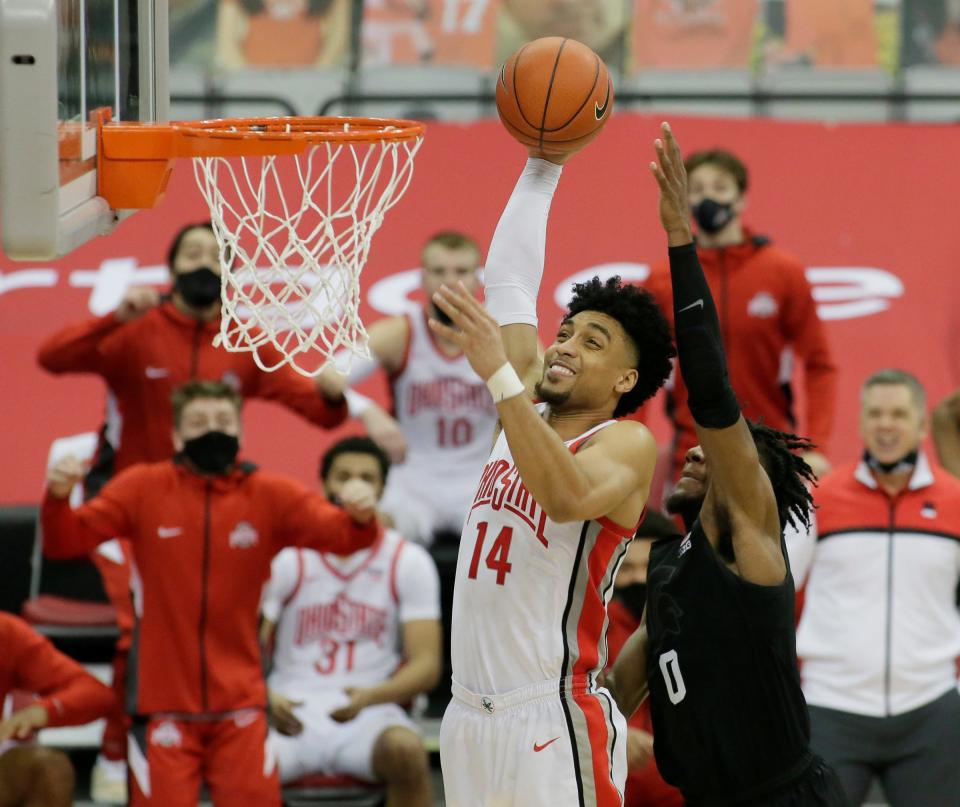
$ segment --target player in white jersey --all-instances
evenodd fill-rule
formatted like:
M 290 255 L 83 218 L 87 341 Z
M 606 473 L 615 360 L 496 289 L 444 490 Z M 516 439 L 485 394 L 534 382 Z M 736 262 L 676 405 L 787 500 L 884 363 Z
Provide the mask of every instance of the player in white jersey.
M 637 421 L 617 420 L 652 395 L 668 377 L 674 353 L 666 320 L 649 295 L 638 288 L 596 278 L 575 287 L 570 307 L 543 361 L 538 360 L 536 302 L 543 269 L 548 212 L 562 166 L 531 156 L 496 228 L 485 269 L 486 311 L 466 289 L 441 289 L 434 298 L 454 326 L 431 320 L 432 330 L 459 345 L 496 402 L 501 429 L 478 485 L 461 539 L 454 596 L 452 652 L 454 696 L 441 727 L 441 757 L 447 802 L 451 807 L 621 805 L 626 772 L 626 722 L 595 677 L 605 665 L 607 610 L 614 576 L 643 512 L 655 463 L 656 448 L 650 432 Z
M 478 378 L 456 342 L 432 333 L 427 326 L 427 316 L 443 316 L 432 302 L 432 295 L 443 285 L 452 286 L 462 281 L 471 292 L 478 287 L 479 248 L 473 240 L 459 232 L 447 231 L 432 236 L 422 249 L 422 287 L 427 303 L 402 316 L 382 319 L 370 327 L 370 348 L 374 358 L 367 362 L 354 358 L 347 377 L 328 371 L 320 379 L 326 393 L 333 396 L 343 393 L 345 384 L 356 385 L 380 368 L 387 374 L 391 388 L 395 420 L 370 400 L 350 390 L 347 394 L 351 414 L 362 419 L 370 436 L 387 449 L 394 463 L 381 506 L 404 537 L 429 545 L 437 532 L 459 533 L 487 454 L 497 415 L 482 380 Z M 338 366 L 343 366 L 344 358 L 338 356 Z
M 306 549 L 283 550 L 275 557 L 262 602 L 264 645 L 273 644 L 273 668 L 268 680 L 272 717 L 278 730 L 272 733 L 282 783 L 313 773 L 340 774 L 386 783 L 388 807 L 429 807 L 431 800 L 428 759 L 417 729 L 401 706 L 437 684 L 441 652 L 438 580 L 434 563 L 423 548 L 404 540 L 395 530 L 384 530 L 371 548 L 343 557 Z M 329 449 L 322 462 L 322 481 L 328 497 L 334 501 L 345 482 L 360 477 L 382 492 L 389 460 L 370 438 L 352 436 Z

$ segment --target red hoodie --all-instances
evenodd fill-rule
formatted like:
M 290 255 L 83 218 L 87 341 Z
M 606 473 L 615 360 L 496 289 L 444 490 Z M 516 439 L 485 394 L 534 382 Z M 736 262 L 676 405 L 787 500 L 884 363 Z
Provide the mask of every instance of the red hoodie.
M 285 545 L 302 545 L 339 554 L 349 554 L 373 543 L 377 535 L 376 522 L 361 527 L 342 511 L 291 479 L 242 465 L 226 476 L 200 477 L 177 461 L 132 466 L 105 485 L 100 494 L 74 511 L 67 500 L 45 495 L 41 511 L 45 554 L 57 558 L 87 555 L 98 543 L 121 534 L 132 543 L 134 600 L 137 617 L 129 663 L 126 710 L 140 715 L 164 712 L 209 714 L 265 705 L 266 699 L 257 634 L 258 611 L 262 586 L 269 576 L 271 559 Z
M 755 420 L 761 418 L 767 426 L 794 432 L 790 350 L 802 361 L 805 370 L 807 423 L 798 429 L 821 447 L 826 446 L 833 424 L 837 373 L 801 262 L 770 244 L 765 238 L 746 231 L 743 244 L 719 248 L 698 248 L 698 255 L 717 307 L 730 378 L 745 417 Z M 684 453 L 698 442 L 692 417 L 687 406 L 687 391 L 680 373 L 676 372 L 669 400 L 676 429 L 673 476 L 682 468 Z M 646 285 L 673 326 L 673 301 L 668 261 L 653 267 Z
M 11 691 L 20 690 L 41 696 L 37 702 L 47 710 L 49 727 L 84 724 L 104 716 L 114 707 L 114 697 L 111 690 L 84 670 L 80 664 L 56 650 L 49 640 L 35 632 L 27 623 L 15 616 L 0 611 L 0 705 Z
M 171 302 L 163 302 L 136 319 L 120 324 L 113 313 L 65 328 L 46 340 L 38 351 L 38 363 L 52 373 L 94 373 L 103 377 L 109 388 L 106 426 L 96 465 L 104 464 L 104 452 L 114 451 L 113 472 L 119 471 L 136 463 L 166 460 L 174 454 L 171 435 L 172 411 L 171 391 L 191 380 L 221 380 L 233 386 L 242 396 L 277 401 L 321 427 L 332 428 L 345 421 L 347 412 L 345 403 L 332 404 L 325 400 L 311 381 L 286 365 L 270 373 L 260 371 L 250 353 L 231 353 L 213 346 L 213 338 L 219 333 L 220 319 L 204 322 L 181 313 Z M 270 345 L 260 348 L 261 358 L 270 365 L 280 362 L 280 354 Z

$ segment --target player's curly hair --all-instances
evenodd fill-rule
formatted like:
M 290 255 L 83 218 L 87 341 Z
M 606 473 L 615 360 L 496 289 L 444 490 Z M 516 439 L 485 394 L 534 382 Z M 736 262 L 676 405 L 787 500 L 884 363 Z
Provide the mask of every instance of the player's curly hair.
M 597 277 L 575 285 L 565 320 L 583 311 L 599 311 L 617 320 L 633 343 L 637 353 L 638 380 L 635 386 L 621 397 L 614 412 L 614 417 L 621 417 L 634 411 L 661 387 L 669 376 L 672 368 L 671 360 L 676 354 L 667 320 L 649 292 L 631 284 L 622 284 L 620 276 L 614 276 L 604 282 Z
M 809 439 L 769 428 L 761 423 L 747 420 L 748 426 L 753 437 L 762 464 L 769 478 L 775 495 L 781 528 L 785 529 L 788 524 L 797 529 L 810 527 L 813 505 L 813 497 L 806 483 L 816 484 L 816 474 L 798 453 L 812 450 L 816 446 Z

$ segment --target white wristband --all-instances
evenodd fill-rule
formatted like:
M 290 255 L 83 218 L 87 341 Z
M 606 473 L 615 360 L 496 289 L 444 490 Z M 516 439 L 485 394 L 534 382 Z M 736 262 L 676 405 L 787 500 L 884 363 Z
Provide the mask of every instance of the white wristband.
M 492 375 L 487 379 L 486 384 L 493 398 L 495 404 L 513 397 L 524 394 L 526 389 L 510 362 L 506 362 Z
M 348 414 L 354 418 L 358 418 L 374 405 L 374 401 L 367 397 L 348 388 L 344 393 L 348 408 Z

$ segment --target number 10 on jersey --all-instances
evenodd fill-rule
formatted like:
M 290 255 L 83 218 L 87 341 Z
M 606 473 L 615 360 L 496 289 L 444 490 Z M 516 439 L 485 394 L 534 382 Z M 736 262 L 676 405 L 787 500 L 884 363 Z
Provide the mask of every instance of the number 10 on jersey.
M 506 577 L 512 569 L 512 565 L 509 561 L 509 555 L 513 531 L 513 527 L 503 527 L 493 542 L 485 558 L 486 567 L 496 573 L 496 584 L 501 586 L 505 584 Z M 488 522 L 480 522 L 477 526 L 477 536 L 468 573 L 468 579 L 477 580 L 480 562 L 483 551 L 488 529 Z

